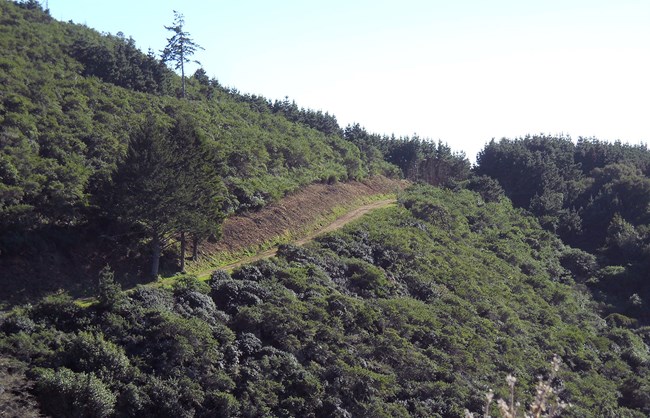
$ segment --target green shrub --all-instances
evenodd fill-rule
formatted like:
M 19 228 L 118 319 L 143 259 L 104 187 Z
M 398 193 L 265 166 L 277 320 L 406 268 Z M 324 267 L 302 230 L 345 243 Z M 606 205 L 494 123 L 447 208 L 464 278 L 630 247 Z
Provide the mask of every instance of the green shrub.
M 41 369 L 37 371 L 37 382 L 35 390 L 45 412 L 55 417 L 69 418 L 74 417 L 80 418 L 85 417 L 100 418 L 107 417 L 113 414 L 116 403 L 116 396 L 92 373 L 76 373 L 66 368 L 61 368 L 55 371 L 51 369 Z
M 346 262 L 346 274 L 349 278 L 350 288 L 365 297 L 384 297 L 390 294 L 391 288 L 393 287 L 386 277 L 385 273 L 379 268 L 367 262 L 361 260 L 351 259 Z
M 80 332 L 69 337 L 64 343 L 61 351 L 59 354 L 64 366 L 76 372 L 82 372 L 93 373 L 106 382 L 112 382 L 116 380 L 126 380 L 132 373 L 130 362 L 125 354 L 123 349 L 110 341 L 105 340 L 103 334 L 96 334 L 88 332 Z

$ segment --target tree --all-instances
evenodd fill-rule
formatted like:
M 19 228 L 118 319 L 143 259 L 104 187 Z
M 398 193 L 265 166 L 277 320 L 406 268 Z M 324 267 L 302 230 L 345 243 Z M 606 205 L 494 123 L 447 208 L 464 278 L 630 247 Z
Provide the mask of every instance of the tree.
M 216 168 L 218 164 L 214 155 L 206 145 L 196 124 L 187 112 L 180 112 L 176 117 L 176 122 L 169 132 L 176 140 L 193 148 L 183 150 L 183 157 L 177 155 L 177 158 L 184 158 L 186 167 L 189 175 L 186 193 L 189 199 L 187 207 L 179 216 L 180 223 L 179 227 L 181 248 L 180 255 L 180 270 L 184 271 L 186 244 L 186 231 L 191 234 L 193 242 L 193 250 L 192 259 L 196 261 L 199 242 L 211 235 L 218 235 L 223 217 L 221 210 L 221 199 L 226 191 L 218 176 Z
M 121 287 L 115 280 L 113 272 L 107 264 L 99 273 L 98 299 L 101 306 L 105 308 L 111 308 L 123 300 L 123 295 Z
M 139 225 L 150 236 L 152 255 L 151 276 L 158 276 L 160 257 L 162 250 L 174 234 L 185 231 L 206 233 L 206 229 L 213 233 L 218 230 L 221 219 L 221 198 L 224 188 L 209 157 L 210 150 L 200 136 L 189 115 L 183 112 L 176 114 L 172 123 L 149 116 L 147 120 L 132 136 L 126 158 L 113 176 L 112 196 L 109 209 L 116 217 L 128 223 Z
M 190 38 L 190 34 L 183 30 L 184 23 L 184 16 L 180 13 L 174 10 L 174 22 L 172 26 L 165 26 L 165 28 L 175 34 L 169 39 L 167 45 L 162 52 L 162 61 L 167 62 L 171 61 L 175 62 L 174 69 L 181 69 L 182 91 L 182 97 L 185 98 L 185 77 L 184 64 L 190 62 L 190 57 L 199 49 L 203 50 L 204 48 L 197 44 Z M 193 62 L 199 63 L 197 60 Z
M 437 186 L 449 186 L 455 182 L 467 179 L 469 176 L 471 166 L 464 153 L 454 153 L 448 145 L 438 141 L 437 145 L 433 144 L 426 147 L 423 142 L 420 147 L 425 149 L 424 157 L 419 163 L 417 177 L 427 183 Z

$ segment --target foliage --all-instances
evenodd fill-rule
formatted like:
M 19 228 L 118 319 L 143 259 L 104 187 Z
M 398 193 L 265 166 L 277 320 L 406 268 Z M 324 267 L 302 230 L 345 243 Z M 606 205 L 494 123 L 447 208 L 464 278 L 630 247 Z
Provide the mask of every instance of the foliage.
M 118 35 L 101 34 L 85 26 L 56 21 L 35 2 L 32 6 L 6 1 L 0 3 L 0 81 L 4 87 L 0 99 L 0 271 L 3 280 L 30 280 L 29 289 L 46 288 L 45 272 L 56 271 L 60 277 L 52 287 L 61 286 L 84 273 L 86 282 L 107 262 L 114 266 L 117 279 L 142 275 L 144 254 L 150 253 L 154 235 L 152 221 L 146 219 L 147 212 L 158 218 L 168 218 L 158 235 L 162 245 L 174 243 L 182 233 L 197 244 L 209 237 L 217 238 L 223 215 L 257 209 L 309 183 L 365 178 L 370 173 L 395 173 L 382 159 L 368 161 L 353 144 L 343 138 L 335 117 L 289 104 L 243 95 L 208 78 L 204 69 L 185 79 L 187 100 L 180 100 L 183 81 L 152 53 L 140 53 L 133 39 Z M 191 197 L 194 207 L 157 215 L 162 203 L 151 201 L 165 189 L 148 181 L 134 184 L 143 200 L 139 202 L 124 184 L 127 174 L 134 175 L 146 165 L 141 159 L 148 148 L 158 160 L 161 181 L 176 186 L 174 202 Z M 100 258 L 74 272 L 64 262 L 58 270 L 47 262 L 72 257 L 83 264 L 93 254 Z M 172 245 L 162 251 L 162 268 L 177 270 L 177 248 Z M 15 258 L 33 260 L 30 274 Z M 106 253 L 139 254 L 126 260 L 121 255 L 107 260 Z M 181 160 L 169 166 L 171 148 Z M 177 177 L 171 176 L 170 169 L 180 169 Z M 213 193 L 204 193 L 208 183 Z M 170 226 L 180 222 L 184 227 Z
M 101 305 L 108 307 L 116 305 L 123 300 L 123 296 L 121 287 L 115 280 L 114 275 L 109 266 L 105 266 L 99 273 L 98 300 Z
M 174 10 L 174 22 L 172 26 L 165 26 L 166 30 L 173 32 L 173 36 L 167 40 L 167 45 L 163 51 L 161 60 L 164 62 L 174 61 L 176 70 L 181 69 L 182 93 L 182 97 L 186 98 L 185 77 L 185 64 L 190 62 L 190 57 L 199 49 L 204 49 L 190 38 L 190 34 L 184 30 L 184 16 L 180 13 Z
M 513 372 L 521 386 L 495 385 L 497 396 L 516 395 L 524 405 L 534 405 L 532 377 L 544 372 L 544 361 L 557 353 L 566 366 L 557 376 L 559 396 L 572 404 L 565 416 L 646 416 L 650 410 L 647 314 L 649 291 L 645 278 L 650 242 L 649 154 L 645 148 L 543 135 L 488 143 L 472 174 L 466 157 L 443 144 L 415 137 L 397 138 L 370 134 L 356 124 L 341 130 L 333 115 L 302 109 L 287 99 L 275 102 L 224 88 L 201 71 L 186 79 L 171 72 L 152 54 L 144 55 L 122 36 L 101 35 L 79 24 L 56 22 L 32 0 L 24 3 L 0 2 L 0 80 L 5 88 L 0 96 L 0 271 L 11 280 L 22 280 L 15 260 L 28 259 L 41 266 L 38 281 L 61 280 L 50 265 L 59 253 L 74 261 L 82 246 L 98 251 L 100 242 L 128 254 L 112 265 L 118 268 L 149 246 L 156 260 L 167 243 L 174 259 L 174 240 L 187 234 L 198 240 L 217 235 L 223 215 L 256 209 L 306 184 L 362 178 L 371 173 L 397 174 L 444 188 L 417 185 L 400 195 L 400 206 L 377 211 L 341 231 L 321 237 L 307 248 L 285 245 L 272 260 L 241 267 L 231 274 L 216 271 L 207 285 L 189 276 L 169 290 L 143 287 L 123 293 L 109 269 L 93 277 L 101 302 L 82 309 L 65 292 L 53 295 L 0 317 L 0 354 L 20 361 L 44 412 L 54 416 L 409 416 L 462 417 L 465 409 L 480 410 L 493 376 Z
M 45 411 L 55 417 L 87 417 L 100 418 L 112 416 L 116 401 L 115 395 L 98 379 L 93 374 L 75 373 L 64 367 L 55 371 L 48 369 L 39 370 L 36 390 Z
M 593 279 L 588 284 L 605 304 L 607 313 L 616 312 L 632 316 L 646 323 L 648 319 L 648 306 L 642 302 L 650 297 L 645 277 L 648 260 L 646 256 L 650 247 L 650 179 L 648 175 L 650 167 L 650 151 L 643 145 L 627 145 L 619 142 L 609 143 L 593 139 L 579 138 L 575 145 L 570 138 L 539 135 L 510 140 L 492 141 L 479 154 L 475 173 L 496 179 L 516 206 L 528 209 L 537 216 L 544 227 L 558 234 L 566 243 L 576 246 L 598 258 L 601 267 L 628 265 L 625 286 L 609 281 Z M 594 272 L 588 274 L 593 278 Z
M 223 187 L 211 162 L 210 150 L 197 132 L 188 116 L 180 114 L 169 128 L 163 121 L 157 121 L 151 114 L 144 125 L 138 128 L 130 142 L 126 157 L 118 167 L 112 179 L 108 208 L 111 214 L 127 223 L 141 225 L 151 238 L 153 255 L 152 276 L 157 277 L 161 248 L 173 233 L 188 230 L 202 236 L 216 233 L 219 222 Z
M 398 138 L 371 134 L 357 124 L 345 127 L 344 135 L 347 140 L 357 145 L 368 161 L 372 161 L 380 157 L 386 161 L 396 166 L 401 170 L 404 177 L 414 181 L 422 181 L 437 186 L 452 187 L 457 183 L 467 179 L 470 174 L 470 164 L 463 152 L 453 152 L 449 146 L 441 141 L 437 143 L 430 140 L 419 138 L 416 134 L 412 137 L 404 137 Z
M 595 312 L 595 304 L 574 280 L 621 280 L 626 268 L 610 269 L 606 276 L 589 254 L 566 246 L 505 198 L 486 202 L 475 193 L 414 186 L 401 196 L 402 206 L 376 211 L 338 232 L 323 236 L 307 247 L 282 246 L 276 258 L 241 267 L 232 273 L 217 270 L 207 285 L 190 276 L 168 290 L 141 287 L 132 293 L 123 293 L 120 304 L 99 304 L 74 312 L 64 297 L 46 301 L 6 318 L 0 329 L 0 351 L 25 360 L 29 373 L 35 374 L 40 402 L 52 415 L 113 411 L 117 415 L 160 416 L 417 416 L 464 417 L 464 410 L 482 411 L 485 391 L 492 388 L 496 397 L 508 399 L 512 387 L 491 377 L 511 373 L 519 382 L 512 392 L 526 410 L 535 405 L 536 375 L 545 375 L 546 361 L 557 353 L 565 365 L 551 382 L 558 396 L 573 405 L 562 413 L 564 417 L 644 416 L 650 407 L 644 390 L 649 384 L 647 335 L 626 328 L 622 318 L 601 319 Z

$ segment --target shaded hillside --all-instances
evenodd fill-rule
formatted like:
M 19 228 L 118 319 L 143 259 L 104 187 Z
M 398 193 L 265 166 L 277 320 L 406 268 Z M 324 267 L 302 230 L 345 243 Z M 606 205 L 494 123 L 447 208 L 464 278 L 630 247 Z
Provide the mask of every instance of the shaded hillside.
M 10 306 L 27 302 L 57 291 L 65 291 L 76 297 L 88 297 L 97 291 L 96 273 L 107 264 L 112 266 L 121 284 L 127 288 L 150 281 L 146 273 L 148 254 L 146 246 L 140 253 L 130 248 L 124 243 L 111 239 L 100 228 L 84 231 L 80 241 L 75 241 L 70 237 L 58 235 L 42 238 L 52 240 L 51 247 L 44 248 L 43 252 L 32 256 L 7 254 L 0 259 L 0 268 L 7 279 L 0 290 L 0 305 Z M 390 179 L 380 176 L 376 176 L 360 181 L 331 184 L 312 184 L 292 193 L 286 197 L 257 211 L 247 212 L 227 218 L 224 223 L 223 234 L 218 240 L 209 240 L 199 245 L 199 266 L 211 265 L 209 260 L 216 256 L 228 259 L 227 253 L 254 250 L 259 246 L 291 234 L 296 237 L 322 219 L 331 215 L 333 210 L 356 204 L 361 200 L 384 194 L 394 194 L 406 185 L 403 181 Z M 169 263 L 163 266 L 168 270 L 173 270 L 177 264 L 177 255 L 168 253 Z M 189 265 L 192 271 L 196 270 L 195 266 Z
M 485 204 L 476 193 L 415 187 L 401 197 L 401 207 L 377 211 L 338 232 L 323 237 L 307 247 L 284 246 L 277 258 L 244 266 L 231 274 L 216 271 L 208 286 L 190 279 L 179 282 L 173 291 L 141 287 L 127 296 L 117 290 L 109 272 L 103 273 L 99 305 L 81 310 L 63 296 L 49 298 L 33 306 L 18 310 L 2 322 L 1 352 L 28 364 L 28 374 L 35 382 L 34 392 L 46 411 L 54 416 L 88 415 L 193 416 L 253 417 L 257 416 L 462 417 L 464 408 L 480 412 L 488 387 L 502 398 L 508 394 L 504 376 L 511 372 L 518 378 L 517 398 L 530 403 L 537 374 L 546 374 L 548 360 L 557 353 L 564 363 L 556 383 L 561 397 L 572 404 L 563 417 L 644 417 L 650 412 L 647 395 L 649 358 L 646 333 L 628 331 L 598 317 L 592 309 L 592 303 L 559 261 L 570 249 L 505 200 Z
M 565 264 L 581 274 L 582 278 L 602 303 L 605 313 L 614 312 L 624 314 L 645 325 L 650 324 L 650 283 L 647 279 L 650 256 L 650 152 L 645 145 L 631 145 L 581 138 L 575 143 L 568 137 L 530 136 L 524 138 L 493 141 L 478 155 L 476 174 L 490 176 L 498 181 L 515 205 L 526 209 L 535 214 L 545 228 L 556 233 L 566 242 L 590 253 L 575 254 L 565 260 Z

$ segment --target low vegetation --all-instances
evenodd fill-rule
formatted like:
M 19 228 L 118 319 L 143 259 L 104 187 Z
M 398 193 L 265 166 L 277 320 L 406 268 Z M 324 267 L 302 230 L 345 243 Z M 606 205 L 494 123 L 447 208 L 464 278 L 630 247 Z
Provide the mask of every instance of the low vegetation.
M 650 404 L 645 399 L 650 361 L 645 334 L 600 319 L 590 299 L 560 262 L 564 254 L 573 251 L 506 200 L 486 202 L 476 193 L 417 186 L 401 196 L 401 206 L 376 211 L 339 232 L 326 235 L 307 247 L 281 246 L 278 257 L 242 267 L 231 274 L 218 270 L 207 284 L 188 277 L 170 290 L 142 287 L 127 295 L 120 291 L 108 271 L 102 275 L 100 303 L 84 310 L 62 294 L 14 312 L 2 322 L 1 352 L 27 364 L 27 375 L 34 380 L 35 392 L 46 412 L 55 416 L 91 415 L 186 416 L 417 416 L 464 417 L 466 408 L 479 413 L 484 407 L 484 393 L 492 388 L 497 397 L 508 399 L 511 387 L 496 377 L 511 374 L 519 381 L 514 393 L 524 407 L 531 405 L 538 375 L 547 376 L 548 362 L 556 353 L 565 365 L 553 380 L 562 399 L 572 405 L 562 415 L 570 417 L 642 417 L 650 413 Z

